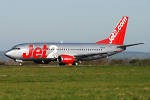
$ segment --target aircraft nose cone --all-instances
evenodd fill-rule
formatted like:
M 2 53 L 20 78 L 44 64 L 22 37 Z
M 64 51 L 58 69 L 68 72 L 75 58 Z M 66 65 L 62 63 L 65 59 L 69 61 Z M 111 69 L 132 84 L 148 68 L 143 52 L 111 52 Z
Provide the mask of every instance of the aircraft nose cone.
M 5 52 L 5 56 L 9 56 L 11 54 L 9 52 Z
M 5 56 L 9 57 L 10 59 L 11 55 L 11 51 L 6 51 L 5 54 Z

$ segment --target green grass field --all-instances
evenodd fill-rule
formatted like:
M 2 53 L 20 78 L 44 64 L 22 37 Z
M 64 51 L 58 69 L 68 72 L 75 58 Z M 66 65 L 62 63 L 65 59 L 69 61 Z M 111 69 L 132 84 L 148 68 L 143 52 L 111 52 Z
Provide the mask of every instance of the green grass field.
M 17 66 L 0 66 L 0 100 L 28 100 L 45 100 L 49 99 L 54 100 L 150 100 L 150 66 L 139 66 L 141 67 L 135 66 L 75 66 L 69 67 L 71 66 L 59 67 L 37 67 L 21 66 L 23 67 Z

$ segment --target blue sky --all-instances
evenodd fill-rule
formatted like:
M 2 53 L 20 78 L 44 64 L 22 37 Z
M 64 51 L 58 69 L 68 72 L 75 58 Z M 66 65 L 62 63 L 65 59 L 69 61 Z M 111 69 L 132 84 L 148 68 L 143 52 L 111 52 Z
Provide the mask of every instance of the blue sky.
M 0 51 L 4 51 L 9 49 L 16 44 L 34 42 L 58 42 L 65 41 L 63 42 L 91 43 L 107 38 L 111 33 L 118 23 L 123 16 L 129 16 L 129 19 L 124 44 L 129 44 L 143 42 L 147 42 L 147 44 L 133 47 L 127 48 L 127 51 L 133 51 L 150 52 L 150 38 L 149 40 L 150 34 L 150 0 L 93 0 L 0 0 Z

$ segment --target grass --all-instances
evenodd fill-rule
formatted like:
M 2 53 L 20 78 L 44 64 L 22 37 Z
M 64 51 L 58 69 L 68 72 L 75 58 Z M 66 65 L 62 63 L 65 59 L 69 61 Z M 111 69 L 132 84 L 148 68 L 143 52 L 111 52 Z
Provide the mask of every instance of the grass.
M 28 99 L 37 100 L 45 100 L 49 99 L 54 100 L 150 100 L 150 66 L 139 66 L 141 67 L 135 66 L 75 66 L 69 67 L 71 66 L 61 67 L 35 67 L 25 66 L 21 67 L 11 66 L 1 66 L 0 69 L 0 100 L 9 100 L 7 99 L 24 100 Z

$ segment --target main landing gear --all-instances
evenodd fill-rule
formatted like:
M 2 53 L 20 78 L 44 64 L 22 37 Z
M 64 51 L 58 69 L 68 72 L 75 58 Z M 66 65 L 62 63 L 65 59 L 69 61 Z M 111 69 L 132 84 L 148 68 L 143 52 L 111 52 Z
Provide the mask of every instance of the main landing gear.
M 78 62 L 75 62 L 71 65 L 76 66 L 80 65 L 79 64 Z
M 65 66 L 65 63 L 59 63 L 59 66 Z
M 69 66 L 78 66 L 80 62 L 73 62 L 75 63 L 71 64 L 68 63 Z M 67 64 L 65 63 L 59 63 L 59 66 L 65 66 Z

